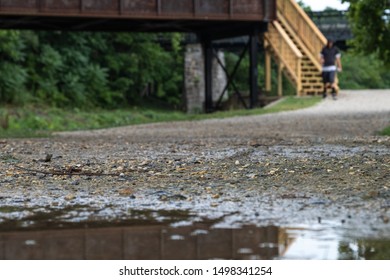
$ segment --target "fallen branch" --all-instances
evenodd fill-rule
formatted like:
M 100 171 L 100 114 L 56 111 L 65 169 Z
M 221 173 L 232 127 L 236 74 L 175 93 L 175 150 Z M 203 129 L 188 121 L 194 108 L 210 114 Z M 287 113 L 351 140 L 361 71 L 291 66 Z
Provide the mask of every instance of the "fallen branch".
M 25 171 L 29 173 L 38 173 L 48 175 L 67 176 L 117 176 L 121 176 L 121 174 L 115 173 L 106 173 L 88 172 L 84 172 L 64 171 L 60 171 L 56 170 L 50 171 L 45 171 L 36 169 L 32 169 L 23 167 L 16 165 L 14 165 L 14 167 L 20 170 Z

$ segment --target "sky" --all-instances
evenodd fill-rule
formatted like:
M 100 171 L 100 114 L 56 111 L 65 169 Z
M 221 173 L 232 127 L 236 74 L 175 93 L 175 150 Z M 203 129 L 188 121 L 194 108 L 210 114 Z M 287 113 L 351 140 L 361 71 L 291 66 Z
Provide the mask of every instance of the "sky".
M 311 7 L 313 11 L 321 11 L 325 9 L 326 7 L 330 7 L 339 10 L 345 10 L 347 9 L 349 5 L 344 3 L 345 4 L 341 4 L 341 0 L 325 0 L 327 1 L 319 0 L 302 0 L 305 4 Z

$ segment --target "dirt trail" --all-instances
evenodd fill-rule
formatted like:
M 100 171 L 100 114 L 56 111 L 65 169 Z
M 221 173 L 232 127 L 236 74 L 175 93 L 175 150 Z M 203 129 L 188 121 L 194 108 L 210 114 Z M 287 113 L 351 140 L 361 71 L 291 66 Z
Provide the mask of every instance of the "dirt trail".
M 60 136 L 67 137 L 119 138 L 123 137 L 130 141 L 144 140 L 160 142 L 169 139 L 168 141 L 185 139 L 192 140 L 199 140 L 203 138 L 210 138 L 216 141 L 231 138 L 243 140 L 253 138 L 259 138 L 278 135 L 283 138 L 295 137 L 318 136 L 328 138 L 371 136 L 390 123 L 390 91 L 386 90 L 376 91 L 345 91 L 341 93 L 337 102 L 329 98 L 314 107 L 297 111 L 266 115 L 243 117 L 237 117 L 225 119 L 214 119 L 201 121 L 155 124 L 116 128 L 97 131 L 61 133 Z
M 7 140 L 0 144 L 1 157 L 0 166 L 0 209 L 9 209 L 0 212 L 0 225 L 12 219 L 21 219 L 33 216 L 38 210 L 51 211 L 72 206 L 89 207 L 59 218 L 66 220 L 79 221 L 86 219 L 112 219 L 129 215 L 129 209 L 178 210 L 188 210 L 195 215 L 195 219 L 225 217 L 221 223 L 226 226 L 241 224 L 326 224 L 347 229 L 359 235 L 390 235 L 390 137 L 375 136 L 377 132 L 390 124 L 390 90 L 378 91 L 342 91 L 337 102 L 329 99 L 312 108 L 293 112 L 256 116 L 188 122 L 163 123 L 115 128 L 102 130 L 59 133 L 52 139 L 37 139 Z M 35 170 L 89 174 L 81 176 L 58 176 L 20 170 L 15 165 Z M 98 176 L 101 174 L 117 174 L 117 176 Z M 50 161 L 45 157 L 52 154 Z

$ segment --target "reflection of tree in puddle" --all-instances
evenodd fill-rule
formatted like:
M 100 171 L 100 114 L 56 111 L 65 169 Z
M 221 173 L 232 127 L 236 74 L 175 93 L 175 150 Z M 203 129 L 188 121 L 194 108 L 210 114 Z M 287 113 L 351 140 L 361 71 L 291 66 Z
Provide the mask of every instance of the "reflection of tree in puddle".
M 0 259 L 216 259 L 274 259 L 284 252 L 289 241 L 284 231 L 274 226 L 257 228 L 249 226 L 239 229 L 211 229 L 207 224 L 200 224 L 196 226 L 174 228 L 162 225 L 106 228 L 82 229 L 50 230 L 19 232 L 8 232 L 0 234 Z
M 353 242 L 341 242 L 339 245 L 339 253 L 340 259 L 359 260 L 359 259 L 372 260 L 390 260 L 390 240 L 358 240 Z

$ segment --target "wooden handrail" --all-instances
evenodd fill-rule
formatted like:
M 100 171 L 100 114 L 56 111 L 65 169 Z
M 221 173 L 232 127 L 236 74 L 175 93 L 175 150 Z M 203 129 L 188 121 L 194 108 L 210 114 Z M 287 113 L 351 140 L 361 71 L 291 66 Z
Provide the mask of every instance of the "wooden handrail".
M 293 0 L 278 0 L 277 3 L 277 8 L 280 13 L 284 16 L 289 23 L 292 28 L 295 32 L 302 40 L 313 57 L 318 57 L 320 52 L 322 48 L 326 43 L 326 39 L 321 32 L 313 22 L 298 4 Z
M 276 21 L 273 24 L 274 26 L 285 41 L 291 49 L 295 54 L 297 57 L 302 58 L 303 55 L 302 54 L 290 38 L 283 29 L 280 24 Z
M 277 21 L 276 21 L 269 25 L 269 29 L 265 36 L 266 41 L 272 48 L 275 54 L 289 73 L 289 76 L 294 80 L 297 85 L 297 91 L 299 92 L 301 88 L 301 63 L 303 55 L 302 54 L 289 37 L 288 35 Z
M 277 21 L 270 24 L 268 32 L 265 36 L 266 48 L 268 52 L 268 60 L 271 53 L 279 62 L 278 81 L 280 93 L 282 92 L 282 72 L 286 73 L 288 77 L 296 87 L 298 97 L 310 91 L 317 90 L 319 74 L 322 68 L 319 59 L 321 50 L 326 44 L 326 39 L 314 23 L 299 5 L 293 0 L 277 0 Z M 267 87 L 270 91 L 270 80 L 268 76 Z M 267 71 L 270 72 L 270 63 L 266 64 Z M 302 80 L 303 75 L 307 78 Z M 311 77 L 308 81 L 307 77 Z M 302 73 L 303 69 L 306 72 Z
M 287 22 L 287 21 L 283 15 L 279 12 L 278 13 L 278 19 L 286 29 L 287 32 L 289 32 L 296 42 L 298 46 L 302 51 L 312 62 L 316 68 L 317 68 L 320 72 L 322 67 L 319 60 L 319 50 L 318 53 L 313 54 L 308 48 L 302 39 L 296 34 L 295 34 L 293 29 Z

